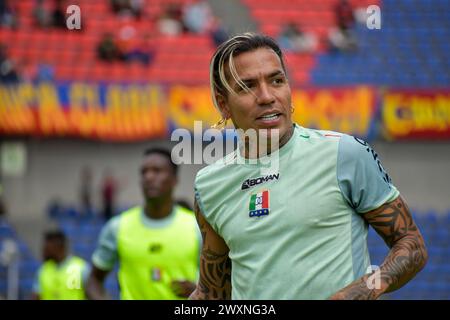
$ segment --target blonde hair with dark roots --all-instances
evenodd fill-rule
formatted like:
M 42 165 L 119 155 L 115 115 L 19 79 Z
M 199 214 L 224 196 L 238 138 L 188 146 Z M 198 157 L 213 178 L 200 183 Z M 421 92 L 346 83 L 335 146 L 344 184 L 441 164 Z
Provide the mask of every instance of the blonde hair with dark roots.
M 220 113 L 220 110 L 217 99 L 217 95 L 227 96 L 227 93 L 236 94 L 236 93 L 227 80 L 225 67 L 227 66 L 229 74 L 236 83 L 244 90 L 249 91 L 249 89 L 242 81 L 239 77 L 234 62 L 234 58 L 240 54 L 262 48 L 267 48 L 271 49 L 277 54 L 280 59 L 283 70 L 286 73 L 285 65 L 282 51 L 274 39 L 262 34 L 250 33 L 244 33 L 235 36 L 229 39 L 218 47 L 211 60 L 210 65 L 210 78 L 211 94 L 214 106 Z

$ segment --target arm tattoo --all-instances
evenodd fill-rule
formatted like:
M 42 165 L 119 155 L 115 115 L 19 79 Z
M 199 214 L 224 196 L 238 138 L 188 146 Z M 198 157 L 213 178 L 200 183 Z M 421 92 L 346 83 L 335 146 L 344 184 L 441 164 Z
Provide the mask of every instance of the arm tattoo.
M 209 240 L 208 230 L 212 231 L 210 227 L 201 213 L 197 203 L 195 203 L 195 212 L 203 240 L 203 246 L 200 261 L 200 279 L 196 289 L 190 298 L 193 299 L 231 299 L 231 261 L 228 255 L 228 251 L 221 253 L 216 252 L 210 248 L 208 241 Z
M 421 234 L 414 222 L 410 214 L 408 207 L 400 196 L 397 199 L 365 214 L 364 218 L 376 231 L 384 240 L 391 250 L 386 258 L 380 268 L 380 275 L 382 287 L 382 291 L 375 289 L 369 289 L 366 282 L 369 277 L 368 274 L 364 276 L 340 291 L 338 292 L 339 298 L 346 299 L 375 299 L 383 293 L 397 290 L 413 278 L 425 265 L 428 258 L 426 248 Z
M 367 281 L 368 277 L 364 275 L 363 277 L 355 281 L 331 297 L 331 299 L 342 300 L 373 300 L 377 298 L 377 293 L 373 290 L 369 290 L 367 285 Z
M 201 270 L 201 274 L 199 282 L 199 287 L 204 294 L 206 299 L 230 299 L 231 295 L 231 263 L 227 253 L 221 255 L 209 250 L 204 250 L 202 254 L 200 265 Z
M 391 249 L 387 257 L 381 266 L 381 280 L 387 284 L 387 292 L 393 291 L 401 287 L 409 281 L 425 266 L 427 259 L 427 252 L 422 235 L 411 217 L 408 207 L 400 196 L 394 201 L 387 204 L 381 208 L 367 214 L 365 218 L 373 227 Z

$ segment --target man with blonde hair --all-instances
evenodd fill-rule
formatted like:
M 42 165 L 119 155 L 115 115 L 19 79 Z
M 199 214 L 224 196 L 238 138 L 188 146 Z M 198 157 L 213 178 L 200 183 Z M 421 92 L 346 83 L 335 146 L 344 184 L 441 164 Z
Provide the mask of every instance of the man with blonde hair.
M 247 33 L 229 39 L 219 47 L 212 58 L 210 73 L 212 96 L 215 105 L 222 115 L 221 125 L 230 118 L 237 130 L 278 133 L 264 136 L 269 144 L 278 148 L 269 154 L 277 164 L 267 166 L 267 154 L 259 152 L 273 148 L 257 149 L 256 157 L 249 153 L 247 148 L 239 148 L 221 160 L 199 171 L 195 181 L 195 211 L 203 238 L 199 282 L 190 299 L 375 299 L 383 294 L 400 288 L 421 270 L 427 261 L 427 253 L 422 236 L 413 220 L 406 204 L 383 167 L 375 151 L 363 140 L 341 133 L 309 129 L 293 123 L 291 93 L 282 52 L 273 39 L 263 35 Z M 370 223 L 391 249 L 378 271 L 371 274 L 366 232 Z M 246 161 L 253 157 L 253 164 Z M 278 141 L 270 141 L 276 135 Z

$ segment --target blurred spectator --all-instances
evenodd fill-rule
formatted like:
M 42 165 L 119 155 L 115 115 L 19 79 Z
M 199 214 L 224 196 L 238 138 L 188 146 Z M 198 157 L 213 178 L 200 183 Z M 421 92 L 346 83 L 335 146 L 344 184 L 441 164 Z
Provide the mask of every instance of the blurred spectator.
M 36 64 L 32 62 L 29 58 L 24 58 L 20 64 L 20 80 L 26 82 L 32 82 L 36 79 L 37 75 L 37 68 Z
M 110 2 L 111 8 L 114 13 L 119 14 L 126 10 L 130 9 L 130 4 L 129 0 L 110 0 Z
M 284 26 L 278 38 L 278 41 L 282 49 L 293 52 L 297 53 L 310 52 L 314 52 L 317 48 L 317 39 L 314 34 L 304 32 L 299 28 L 297 24 L 291 22 Z
M 18 83 L 20 79 L 19 74 L 17 70 L 16 63 L 13 59 L 9 58 L 6 45 L 0 43 L 0 83 L 6 83 L 11 84 Z
M 344 30 L 337 28 L 332 28 L 329 32 L 328 36 L 329 48 L 329 52 L 351 52 L 357 50 L 357 40 L 355 36 L 351 30 Z
M 226 41 L 229 37 L 229 33 L 225 28 L 219 18 L 213 17 L 211 21 L 211 24 L 209 28 L 210 30 L 209 32 L 212 40 L 217 48 L 221 43 L 222 43 Z
M 119 31 L 117 45 L 122 56 L 123 60 L 129 62 L 136 61 L 140 62 L 145 65 L 148 65 L 153 57 L 154 51 L 150 44 L 150 36 L 151 35 L 147 34 L 140 39 L 136 38 L 138 33 L 136 29 L 131 20 L 124 20 L 122 26 Z
M 93 192 L 92 183 L 92 173 L 91 168 L 87 166 L 82 169 L 80 179 L 81 177 L 80 190 L 81 212 L 82 216 L 92 216 L 93 212 L 92 197 Z
M 0 0 L 0 26 L 7 27 L 16 28 L 18 25 L 17 16 L 17 12 L 16 8 L 12 5 L 13 1 L 9 0 Z
M 357 50 L 357 40 L 355 34 L 354 36 L 353 28 L 355 24 L 355 15 L 354 10 L 348 0 L 340 0 L 336 5 L 334 9 L 335 13 L 337 27 L 330 30 L 328 35 L 329 47 L 330 51 L 341 51 L 345 52 Z
M 159 32 L 163 35 L 172 36 L 176 36 L 180 34 L 184 31 L 184 28 L 182 20 L 182 12 L 180 6 L 174 3 L 172 3 L 166 6 L 164 13 L 161 16 L 158 21 L 158 26 Z
M 52 18 L 50 12 L 46 7 L 44 3 L 44 0 L 37 0 L 37 2 L 33 10 L 33 17 L 35 21 L 36 24 L 40 27 L 46 28 L 52 25 Z
M 136 61 L 141 63 L 147 67 L 153 60 L 155 53 L 155 49 L 150 35 L 146 34 L 140 41 L 125 54 L 125 61 L 130 62 Z
M 144 7 L 145 1 L 143 0 L 130 0 L 130 7 L 131 11 L 136 18 L 137 20 L 141 19 L 142 15 L 143 5 Z
M 65 12 L 66 8 L 64 4 L 64 0 L 56 0 L 55 2 L 55 6 L 53 10 L 51 15 L 52 17 L 52 24 L 54 27 L 67 29 Z
M 122 54 L 116 44 L 112 34 L 110 33 L 105 33 L 100 41 L 100 42 L 97 47 L 97 54 L 99 59 L 110 62 L 121 59 L 122 58 Z
M 185 7 L 183 14 L 183 21 L 185 25 L 190 32 L 197 33 L 203 33 L 207 31 L 210 26 L 212 22 L 212 17 L 213 17 L 211 9 L 208 2 L 204 0 L 196 0 Z
M 8 57 L 8 53 L 7 51 L 8 49 L 6 45 L 0 42 L 0 63 L 7 59 Z
M 60 199 L 58 198 L 54 198 L 50 200 L 48 204 L 47 211 L 49 218 L 56 219 L 58 219 L 62 217 L 64 213 L 64 208 Z
M 342 30 L 346 30 L 350 29 L 354 26 L 355 22 L 354 10 L 352 6 L 349 2 L 348 0 L 341 0 L 336 3 L 334 10 L 335 12 L 337 26 Z
M 118 187 L 117 181 L 116 180 L 111 173 L 110 170 L 106 170 L 104 176 L 101 189 L 102 196 L 103 210 L 103 216 L 106 222 L 114 215 L 116 207 L 115 206 L 116 195 Z
M 140 19 L 142 16 L 142 11 L 144 4 L 145 0 L 110 0 L 110 5 L 113 12 L 118 15 L 125 15 L 132 14 L 135 18 Z
M 116 44 L 121 54 L 121 59 L 126 59 L 126 54 L 133 49 L 136 43 L 137 37 L 136 39 L 137 31 L 133 23 L 133 18 L 131 14 L 132 13 L 128 13 L 122 17 L 121 22 L 121 26 L 118 32 Z
M 36 77 L 35 81 L 38 82 L 51 82 L 55 80 L 55 70 L 54 66 L 48 61 L 46 60 L 44 61 L 40 61 L 37 65 Z

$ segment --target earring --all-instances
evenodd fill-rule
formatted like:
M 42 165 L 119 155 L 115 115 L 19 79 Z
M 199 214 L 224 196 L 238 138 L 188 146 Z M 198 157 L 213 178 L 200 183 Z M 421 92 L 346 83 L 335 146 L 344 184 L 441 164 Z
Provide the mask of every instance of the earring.
M 291 113 L 294 113 L 295 107 L 293 106 L 291 106 Z
M 222 130 L 226 127 L 228 119 L 229 118 L 221 118 L 218 122 L 212 125 L 211 128 L 216 129 Z

